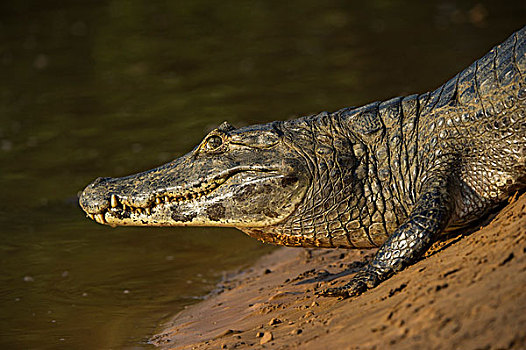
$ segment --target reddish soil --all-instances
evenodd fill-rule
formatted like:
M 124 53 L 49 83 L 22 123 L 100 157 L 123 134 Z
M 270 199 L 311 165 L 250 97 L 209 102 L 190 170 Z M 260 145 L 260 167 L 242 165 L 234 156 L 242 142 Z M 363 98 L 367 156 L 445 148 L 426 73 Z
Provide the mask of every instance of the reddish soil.
M 264 257 L 249 270 L 238 274 L 221 284 L 220 292 L 176 315 L 152 341 L 155 345 L 169 349 L 244 349 L 249 348 L 296 349 L 526 349 L 526 193 L 506 207 L 487 225 L 470 234 L 460 235 L 435 245 L 426 257 L 375 288 L 356 298 L 343 300 L 315 296 L 314 292 L 332 285 L 343 285 L 374 250 L 312 250 L 292 248 L 282 248 Z

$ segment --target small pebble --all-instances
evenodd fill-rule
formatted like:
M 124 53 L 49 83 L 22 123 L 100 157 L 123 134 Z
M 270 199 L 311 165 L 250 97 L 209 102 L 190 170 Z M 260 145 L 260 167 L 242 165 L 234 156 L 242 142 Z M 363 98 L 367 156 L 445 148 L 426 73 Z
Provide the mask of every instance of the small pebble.
M 275 325 L 283 322 L 277 318 L 273 318 L 269 321 L 269 325 Z
M 264 333 L 262 332 L 257 332 L 256 335 L 257 338 L 259 338 L 263 337 Z
M 261 346 L 262 345 L 267 343 L 273 340 L 273 334 L 270 332 L 264 332 L 264 333 L 260 341 Z

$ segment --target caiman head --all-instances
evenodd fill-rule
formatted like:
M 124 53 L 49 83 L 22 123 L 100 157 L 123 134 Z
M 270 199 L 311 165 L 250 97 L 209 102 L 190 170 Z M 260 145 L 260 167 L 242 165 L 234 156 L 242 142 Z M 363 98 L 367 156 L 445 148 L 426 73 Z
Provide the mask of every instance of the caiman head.
M 80 205 L 88 216 L 100 223 L 114 226 L 123 225 L 146 226 L 228 226 L 242 229 L 259 228 L 278 224 L 292 214 L 303 198 L 311 180 L 305 163 L 287 143 L 277 124 L 273 123 L 236 129 L 227 123 L 223 123 L 220 127 L 210 132 L 195 149 L 180 158 L 152 170 L 121 178 L 99 178 L 85 188 L 80 197 Z

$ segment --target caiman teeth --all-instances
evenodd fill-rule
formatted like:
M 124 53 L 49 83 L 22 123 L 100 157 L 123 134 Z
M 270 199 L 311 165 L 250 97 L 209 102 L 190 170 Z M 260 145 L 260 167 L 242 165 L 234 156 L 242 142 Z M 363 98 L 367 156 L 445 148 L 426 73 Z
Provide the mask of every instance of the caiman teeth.
M 100 213 L 93 216 L 95 217 L 95 221 L 96 221 L 101 224 L 104 224 L 106 222 L 104 216 L 104 214 Z
M 160 197 L 155 198 L 155 206 L 163 203 L 180 202 L 196 199 L 209 194 L 218 187 L 226 181 L 226 177 L 221 179 L 217 179 L 204 185 L 198 186 L 199 189 L 192 191 L 185 193 L 187 194 L 168 195 L 164 194 L 159 196 Z
M 111 194 L 110 201 L 111 210 L 120 210 L 123 212 L 121 213 L 128 212 L 138 215 L 146 214 L 150 216 L 154 207 L 164 203 L 180 202 L 197 199 L 201 197 L 209 194 L 226 181 L 226 177 L 221 179 L 217 179 L 202 185 L 194 187 L 194 191 L 189 191 L 185 193 L 173 195 L 167 194 L 162 194 L 155 198 L 154 203 L 152 203 L 148 206 L 144 207 L 136 207 L 123 203 L 115 194 Z M 104 213 L 100 214 L 87 214 L 91 219 L 101 223 L 106 223 Z
M 113 193 L 111 196 L 111 207 L 113 208 L 117 207 L 119 203 L 118 202 L 117 198 Z

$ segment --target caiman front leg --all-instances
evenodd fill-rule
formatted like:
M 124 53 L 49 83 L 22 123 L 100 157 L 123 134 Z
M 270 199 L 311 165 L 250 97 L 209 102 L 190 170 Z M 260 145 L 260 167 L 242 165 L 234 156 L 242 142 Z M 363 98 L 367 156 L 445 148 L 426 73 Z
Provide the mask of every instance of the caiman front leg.
M 320 292 L 321 296 L 336 296 L 345 298 L 359 295 L 369 289 L 373 288 L 407 266 L 412 264 L 421 257 L 447 225 L 452 211 L 452 203 L 449 182 L 450 175 L 443 174 L 427 182 L 426 188 L 406 221 L 400 226 L 396 230 L 380 248 L 375 255 L 372 261 L 354 276 L 349 283 L 341 287 L 330 288 Z

